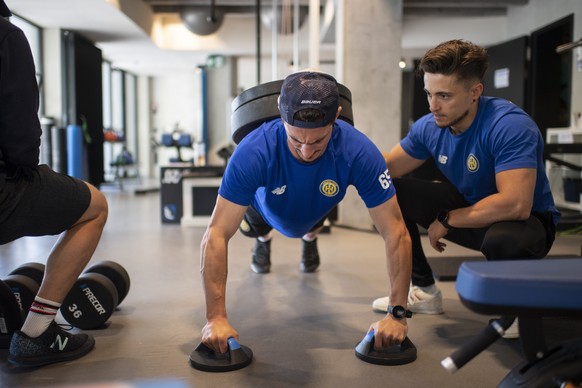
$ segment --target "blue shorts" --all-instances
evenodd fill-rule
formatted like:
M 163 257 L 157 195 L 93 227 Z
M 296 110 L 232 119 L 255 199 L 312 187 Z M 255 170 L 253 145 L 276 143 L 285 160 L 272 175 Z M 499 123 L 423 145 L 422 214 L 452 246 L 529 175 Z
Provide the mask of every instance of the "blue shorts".
M 90 190 L 86 183 L 78 179 L 54 171 L 45 165 L 40 165 L 28 174 L 21 174 L 16 178 L 7 177 L 5 173 L 0 172 L 0 245 L 5 244 L 25 236 L 34 236 L 57 235 L 67 230 L 82 216 L 89 206 L 91 198 Z

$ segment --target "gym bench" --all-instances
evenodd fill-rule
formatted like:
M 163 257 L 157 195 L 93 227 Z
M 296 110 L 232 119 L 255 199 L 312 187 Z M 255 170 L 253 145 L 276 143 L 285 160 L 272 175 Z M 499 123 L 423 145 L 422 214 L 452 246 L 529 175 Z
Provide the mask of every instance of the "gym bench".
M 582 384 L 582 333 L 578 333 L 579 337 L 567 340 L 551 348 L 547 347 L 541 319 L 548 317 L 582 318 L 582 258 L 564 258 L 566 259 L 464 262 L 459 269 L 456 286 L 461 302 L 472 311 L 487 315 L 501 315 L 500 319 L 492 320 L 486 328 L 469 342 L 442 361 L 443 367 L 451 372 L 455 372 L 502 336 L 517 316 L 521 343 L 525 360 L 513 368 L 501 382 L 498 387 L 560 387 L 567 383 Z

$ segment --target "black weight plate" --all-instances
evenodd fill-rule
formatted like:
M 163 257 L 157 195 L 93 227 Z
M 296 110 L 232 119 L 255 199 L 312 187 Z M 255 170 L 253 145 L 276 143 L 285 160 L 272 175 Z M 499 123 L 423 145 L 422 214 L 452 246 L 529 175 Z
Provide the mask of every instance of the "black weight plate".
M 356 347 L 355 352 L 356 357 L 366 362 L 381 365 L 402 365 L 410 363 L 416 360 L 417 356 L 417 350 L 415 346 L 407 336 L 404 341 L 399 345 L 392 346 L 385 348 L 380 351 L 376 351 L 373 346 L 373 337 L 371 342 L 368 342 L 366 338 Z
M 218 354 L 204 344 L 200 343 L 194 351 L 190 355 L 189 360 L 192 367 L 198 370 L 210 372 L 226 372 L 241 369 L 247 366 L 252 362 L 253 356 L 252 350 L 246 346 L 237 344 L 238 348 L 234 349 L 229 348 L 229 351 L 225 354 Z
M 123 266 L 116 262 L 112 261 L 102 261 L 89 267 L 84 273 L 98 273 L 103 275 L 110 279 L 116 287 L 118 294 L 118 305 L 122 302 L 129 292 L 130 284 L 130 278 L 128 273 Z
M 247 89 L 239 94 L 232 102 L 231 107 L 233 112 L 241 106 L 251 101 L 275 94 L 278 96 L 284 80 L 277 80 L 269 82 Z
M 86 273 L 79 277 L 65 298 L 60 309 L 62 315 L 69 324 L 81 329 L 96 329 L 102 326 L 109 319 L 118 303 L 118 297 L 116 288 L 112 281 L 104 275 L 96 273 Z
M 272 95 L 279 95 L 284 80 L 276 80 L 274 81 L 268 82 L 248 89 L 240 93 L 233 101 L 231 105 L 231 110 L 234 111 L 243 105 L 251 101 Z M 351 95 L 351 91 L 344 85 L 338 83 L 338 90 L 340 97 L 347 103 L 351 105 L 352 96 Z
M 16 274 L 10 274 L 3 280 L 10 288 L 14 296 L 20 305 L 25 316 L 26 316 L 38 292 L 40 286 L 35 280 L 24 275 Z
M 280 117 L 277 100 L 279 96 L 283 80 L 278 80 L 259 85 L 244 91 L 233 100 L 231 120 L 232 136 L 233 141 L 237 144 L 249 133 L 265 122 Z M 351 99 L 352 99 L 351 93 L 348 88 L 341 84 L 338 84 L 338 89 L 340 96 L 339 104 L 343 107 L 339 118 L 353 125 L 354 123 Z
M 277 118 L 281 116 L 277 104 L 278 94 L 276 94 L 253 100 L 241 106 L 231 114 L 231 127 L 236 129 L 231 136 L 236 145 L 248 134 L 265 122 Z
M 20 329 L 23 323 L 24 317 L 18 302 L 12 293 L 11 288 L 0 279 L 0 349 L 4 349 L 9 347 L 10 340 L 13 332 Z
M 35 262 L 32 262 L 21 265 L 8 274 L 10 275 L 15 274 L 23 275 L 28 277 L 36 281 L 40 285 L 43 279 L 45 270 L 45 264 Z

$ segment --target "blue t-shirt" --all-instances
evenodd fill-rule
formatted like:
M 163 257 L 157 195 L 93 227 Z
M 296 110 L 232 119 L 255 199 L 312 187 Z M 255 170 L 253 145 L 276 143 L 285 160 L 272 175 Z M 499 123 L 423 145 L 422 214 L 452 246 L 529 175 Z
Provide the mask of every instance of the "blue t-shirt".
M 288 237 L 301 237 L 330 212 L 344 197 L 349 184 L 354 186 L 368 208 L 376 207 L 391 198 L 395 193 L 384 159 L 377 147 L 363 134 L 347 123 L 341 120 L 336 120 L 330 140 L 325 151 L 319 159 L 311 163 L 305 163 L 298 160 L 292 155 L 287 143 L 287 136 L 281 119 L 275 119 L 262 125 L 247 135 L 238 145 L 229 161 L 218 193 L 227 200 L 243 206 L 253 205 L 269 225 Z
M 425 160 L 432 155 L 438 168 L 452 183 L 471 205 L 484 198 L 497 192 L 495 174 L 507 170 L 522 168 L 534 168 L 537 172 L 533 206 L 532 211 L 539 212 L 552 211 L 555 224 L 559 221 L 560 214 L 556 209 L 543 163 L 543 140 L 537 125 L 522 109 L 504 99 L 480 96 L 478 112 L 471 126 L 461 135 L 453 135 L 448 128 L 438 128 L 432 114 L 427 114 L 415 122 L 407 136 L 400 143 L 405 152 L 416 159 Z

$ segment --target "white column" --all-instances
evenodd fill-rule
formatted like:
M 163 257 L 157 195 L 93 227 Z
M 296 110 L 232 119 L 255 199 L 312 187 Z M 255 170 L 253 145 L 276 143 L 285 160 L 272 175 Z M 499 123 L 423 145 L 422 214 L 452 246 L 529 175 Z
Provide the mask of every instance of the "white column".
M 319 55 L 320 45 L 320 0 L 310 0 L 309 3 L 309 68 L 314 70 L 319 69 L 320 59 Z
M 342 20 L 335 28 L 343 30 L 342 59 L 338 62 L 344 67 L 340 76 L 343 84 L 349 88 L 352 94 L 352 103 L 355 126 L 364 133 L 382 150 L 390 150 L 400 139 L 401 89 L 402 75 L 398 65 L 401 55 L 402 13 L 402 0 L 343 0 Z M 368 213 L 355 190 L 350 190 L 339 208 L 340 223 L 356 227 L 371 227 L 372 223 Z

